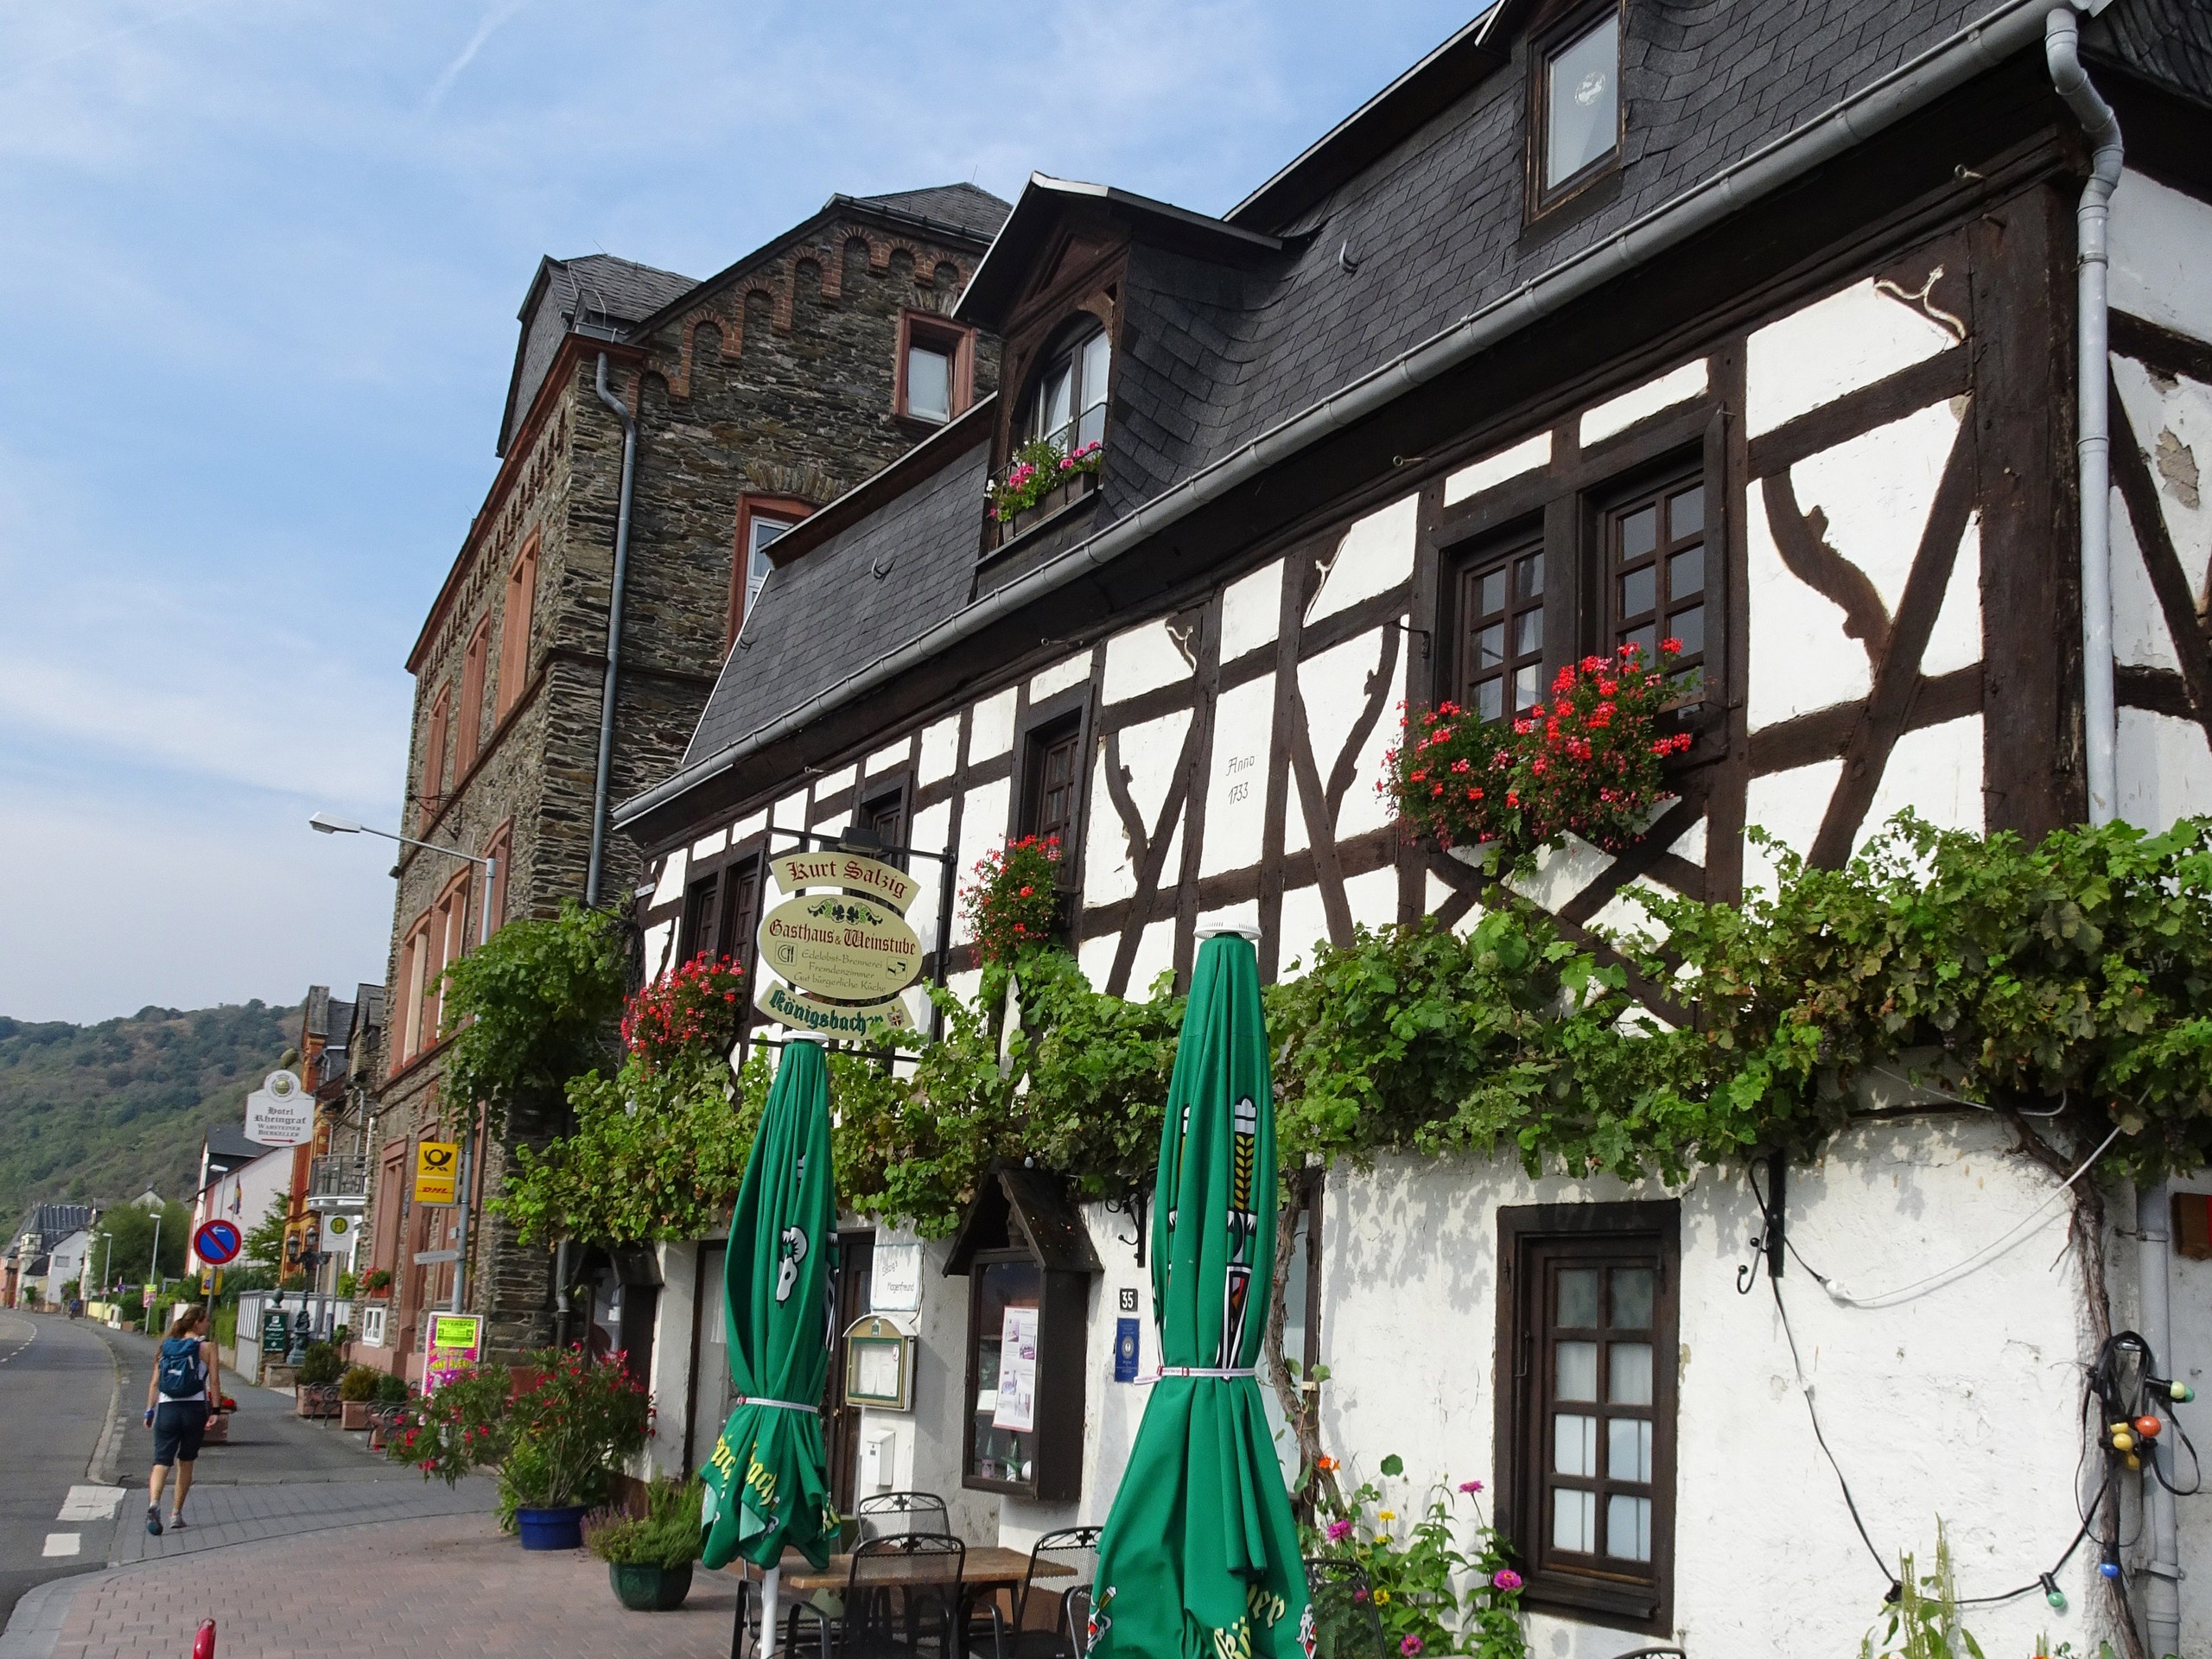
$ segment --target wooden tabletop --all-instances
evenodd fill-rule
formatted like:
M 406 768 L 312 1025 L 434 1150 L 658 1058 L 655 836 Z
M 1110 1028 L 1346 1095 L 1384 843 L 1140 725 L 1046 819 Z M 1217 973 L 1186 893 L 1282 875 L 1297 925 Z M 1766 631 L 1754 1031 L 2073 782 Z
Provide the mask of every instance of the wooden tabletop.
M 950 1582 L 952 1557 L 949 1554 L 889 1553 L 869 1558 L 867 1581 L 885 1584 L 937 1585 Z M 993 1546 L 968 1548 L 960 1577 L 961 1585 L 979 1589 L 1020 1583 L 1030 1568 L 1031 1556 L 1018 1550 Z M 851 1580 L 851 1554 L 834 1554 L 825 1567 L 815 1568 L 798 1551 L 786 1551 L 781 1563 L 783 1591 L 804 1593 L 844 1590 Z M 1039 1578 L 1072 1576 L 1073 1567 L 1044 1557 L 1035 1563 Z M 758 1569 L 747 1568 L 747 1577 L 758 1577 Z

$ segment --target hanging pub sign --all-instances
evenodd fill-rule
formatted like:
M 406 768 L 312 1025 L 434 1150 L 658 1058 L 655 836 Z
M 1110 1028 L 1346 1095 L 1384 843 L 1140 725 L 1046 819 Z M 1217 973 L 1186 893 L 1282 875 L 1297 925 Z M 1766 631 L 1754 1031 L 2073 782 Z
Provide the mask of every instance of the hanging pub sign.
M 904 914 L 918 892 L 918 883 L 892 866 L 859 855 L 832 850 L 788 855 L 770 861 L 779 888 L 793 894 L 763 917 L 758 933 L 759 960 L 778 977 L 761 975 L 755 995 L 756 1007 L 785 1026 L 860 1041 L 888 1030 L 912 1028 L 912 1014 L 900 995 L 918 976 L 924 949 Z

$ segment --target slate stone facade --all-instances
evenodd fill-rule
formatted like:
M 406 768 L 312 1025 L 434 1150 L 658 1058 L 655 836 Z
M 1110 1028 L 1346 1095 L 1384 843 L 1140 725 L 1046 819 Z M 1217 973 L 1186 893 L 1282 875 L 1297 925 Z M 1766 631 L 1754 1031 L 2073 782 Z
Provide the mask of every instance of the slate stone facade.
M 904 315 L 948 315 L 1007 206 L 971 186 L 881 198 L 834 197 L 819 214 L 703 283 L 601 259 L 541 268 L 524 311 L 516 383 L 530 397 L 502 425 L 503 464 L 410 657 L 417 685 L 402 833 L 469 855 L 501 855 L 493 920 L 550 914 L 585 892 L 622 459 L 622 426 L 594 391 L 599 366 L 638 424 L 637 463 L 609 796 L 620 802 L 674 769 L 704 706 L 728 645 L 741 497 L 823 505 L 936 429 L 900 417 L 894 403 Z M 409 847 L 400 849 L 382 1084 L 372 1149 L 372 1182 L 383 1185 L 441 1120 L 434 974 L 482 925 L 481 871 L 460 859 Z M 415 1254 L 454 1247 L 451 1211 L 410 1212 L 406 1193 L 371 1192 L 365 1263 L 391 1269 L 397 1281 L 388 1345 L 362 1357 L 419 1375 L 419 1311 L 446 1305 L 452 1268 L 415 1265 Z M 480 1208 L 471 1213 L 469 1309 L 486 1315 L 490 1349 L 508 1353 L 552 1338 L 551 1252 L 521 1243 Z M 545 1141 L 560 1125 L 518 1122 L 480 1153 L 477 1198 L 499 1192 L 513 1143 Z M 642 870 L 635 846 L 610 830 L 599 901 L 620 908 Z M 971 346 L 973 397 L 995 384 L 995 346 L 982 338 Z M 518 564 L 535 570 L 526 607 L 512 578 Z

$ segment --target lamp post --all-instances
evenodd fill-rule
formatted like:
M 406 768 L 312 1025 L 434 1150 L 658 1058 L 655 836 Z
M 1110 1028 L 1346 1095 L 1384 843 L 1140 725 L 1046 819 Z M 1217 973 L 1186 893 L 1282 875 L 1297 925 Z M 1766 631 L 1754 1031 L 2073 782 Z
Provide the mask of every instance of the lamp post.
M 152 1247 L 149 1262 L 149 1278 L 155 1286 L 155 1298 L 148 1302 L 146 1311 L 146 1328 L 149 1334 L 152 1334 L 155 1325 L 155 1301 L 158 1300 L 158 1289 L 161 1278 L 158 1268 L 159 1244 L 163 1213 L 157 1210 L 155 1213 L 155 1222 Z
M 322 835 L 368 834 L 451 857 L 480 867 L 483 872 L 482 897 L 480 905 L 480 944 L 488 941 L 491 931 L 492 900 L 498 865 L 496 856 L 471 855 L 460 850 L 368 826 L 327 813 L 316 812 L 308 820 L 310 827 Z M 465 1126 L 461 1141 L 461 1162 L 456 1194 L 457 1220 L 454 1279 L 449 1310 L 456 1314 L 464 1311 L 465 1280 L 468 1246 L 469 1198 L 474 1135 L 473 1125 Z
M 103 1255 L 103 1269 L 100 1280 L 100 1300 L 105 1306 L 106 1296 L 110 1294 L 112 1242 L 112 1235 L 103 1230 L 96 1232 L 93 1236 L 104 1241 Z

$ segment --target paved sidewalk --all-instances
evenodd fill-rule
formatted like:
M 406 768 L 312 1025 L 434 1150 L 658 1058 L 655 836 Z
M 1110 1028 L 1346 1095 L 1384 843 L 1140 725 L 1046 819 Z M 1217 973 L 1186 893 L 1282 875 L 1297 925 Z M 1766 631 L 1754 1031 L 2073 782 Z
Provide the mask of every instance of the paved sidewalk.
M 605 1567 L 581 1552 L 525 1553 L 486 1516 L 446 1516 L 235 1547 L 214 1560 L 160 1561 L 49 1583 L 27 1595 L 0 1646 L 0 1659 L 185 1659 L 202 1618 L 217 1620 L 219 1659 L 331 1659 L 356 1654 L 510 1656 L 519 1659 L 719 1659 L 728 1653 L 737 1580 L 700 1570 L 686 1606 L 672 1613 L 629 1613 L 614 1600 Z

